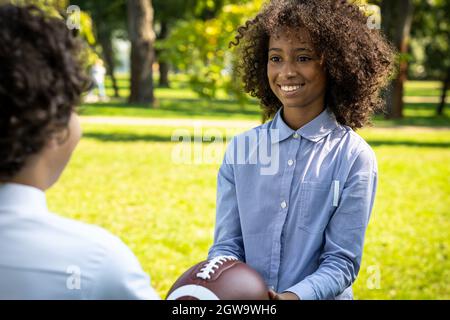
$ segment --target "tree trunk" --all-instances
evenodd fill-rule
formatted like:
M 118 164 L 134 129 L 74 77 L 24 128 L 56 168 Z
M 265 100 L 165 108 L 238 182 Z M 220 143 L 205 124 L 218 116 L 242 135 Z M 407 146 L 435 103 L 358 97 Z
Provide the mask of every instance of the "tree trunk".
M 387 118 L 393 119 L 403 117 L 403 104 L 404 83 L 407 78 L 408 61 L 404 58 L 408 51 L 409 37 L 412 22 L 413 12 L 413 5 L 412 0 L 399 0 L 395 1 L 383 0 L 381 6 L 381 12 L 383 20 L 382 25 L 384 31 L 388 38 L 395 46 L 399 52 L 400 58 L 398 74 L 392 85 L 388 89 L 386 96 Z
M 157 56 L 159 67 L 159 75 L 160 73 L 159 86 L 162 87 L 166 87 L 166 88 L 170 87 L 169 78 L 168 76 L 169 72 L 169 64 L 163 59 L 164 51 L 162 50 L 158 50 L 157 52 Z M 162 40 L 166 39 L 169 33 L 169 29 L 168 24 L 166 21 L 161 21 L 161 30 L 158 36 L 158 40 Z
M 170 87 L 169 78 L 169 64 L 166 62 L 161 61 L 160 63 L 159 61 L 159 71 L 160 75 L 159 86 L 161 87 L 168 88 Z
M 443 115 L 443 111 L 446 103 L 447 90 L 449 90 L 450 86 L 450 68 L 448 68 L 446 74 L 444 82 L 443 80 L 443 85 L 441 97 L 441 101 L 438 107 L 437 111 L 437 115 L 439 116 Z
M 98 39 L 103 51 L 103 57 L 106 63 L 107 74 L 109 75 L 112 81 L 114 92 L 114 97 L 119 98 L 120 96 L 116 78 L 114 73 L 115 69 L 114 54 L 112 46 L 112 36 L 110 32 L 101 31 L 97 34 L 99 34 Z
M 153 83 L 153 74 L 152 67 L 154 60 L 154 50 L 155 34 L 153 28 L 153 10 L 151 0 L 128 0 L 127 6 L 128 10 L 128 22 L 129 36 L 131 43 L 131 54 L 130 58 L 131 72 L 131 81 L 129 103 L 148 103 L 152 104 L 154 102 Z

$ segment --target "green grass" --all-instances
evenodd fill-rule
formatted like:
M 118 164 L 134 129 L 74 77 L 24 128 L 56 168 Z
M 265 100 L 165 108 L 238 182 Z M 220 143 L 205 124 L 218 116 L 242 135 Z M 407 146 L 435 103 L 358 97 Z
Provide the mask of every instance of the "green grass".
M 419 96 L 430 97 L 435 96 L 440 97 L 442 93 L 442 82 L 434 81 L 407 81 L 405 85 L 405 96 Z M 447 91 L 447 96 L 450 96 L 450 90 Z
M 171 141 L 172 134 L 178 129 L 186 129 L 192 132 L 193 128 L 106 125 L 84 124 L 84 136 L 60 182 L 49 193 L 49 204 L 51 209 L 65 216 L 100 225 L 121 237 L 137 255 L 144 268 L 152 277 L 152 283 L 162 297 L 181 273 L 195 263 L 205 258 L 213 239 L 217 171 L 224 151 L 225 144 L 204 145 L 204 152 L 217 154 L 216 161 L 209 164 L 177 164 L 172 161 L 172 154 L 180 144 Z M 375 128 L 365 129 L 359 132 L 375 149 L 379 166 L 379 184 L 376 202 L 367 233 L 361 272 L 354 287 L 356 299 L 450 299 L 450 247 L 450 110 L 447 106 L 444 117 L 434 117 L 435 104 L 417 103 L 406 105 L 404 119 L 388 121 L 379 116 L 374 119 Z M 260 120 L 259 106 L 254 102 L 242 107 L 226 98 L 210 102 L 198 99 L 188 87 L 184 76 L 177 76 L 172 83 L 173 89 L 156 88 L 159 107 L 151 109 L 143 105 L 127 105 L 122 100 L 83 106 L 81 114 L 91 116 L 117 116 L 198 119 L 206 120 Z M 439 96 L 439 82 L 407 82 L 405 95 Z M 128 95 L 128 83 L 125 76 L 118 79 L 122 96 Z M 227 137 L 236 134 L 243 129 L 226 130 Z M 372 285 L 378 276 L 379 288 Z M 423 127 L 442 127 L 435 130 Z
M 84 125 L 84 136 L 67 170 L 60 181 L 49 193 L 49 207 L 65 216 L 100 225 L 121 237 L 137 255 L 144 268 L 152 277 L 152 283 L 162 297 L 181 273 L 193 264 L 205 258 L 207 251 L 213 240 L 217 163 L 199 165 L 173 163 L 171 155 L 178 144 L 170 141 L 171 134 L 178 128 L 162 127 L 95 125 Z M 450 179 L 450 130 L 384 129 L 365 129 L 360 133 L 373 146 L 378 158 L 380 175 L 378 193 L 371 221 L 368 229 L 361 271 L 354 288 L 356 297 L 360 299 L 450 299 L 450 276 L 449 247 L 450 231 Z M 373 276 L 371 267 L 380 271 L 380 289 L 367 287 Z M 223 144 L 213 147 L 221 155 L 223 151 Z

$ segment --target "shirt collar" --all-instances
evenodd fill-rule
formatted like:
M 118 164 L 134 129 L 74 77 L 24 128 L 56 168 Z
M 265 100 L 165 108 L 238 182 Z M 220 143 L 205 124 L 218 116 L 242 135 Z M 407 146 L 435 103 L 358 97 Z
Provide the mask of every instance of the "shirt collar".
M 313 142 L 317 142 L 331 133 L 338 125 L 335 117 L 333 113 L 327 108 L 320 114 L 315 118 L 306 124 L 296 131 L 290 128 L 285 122 L 281 116 L 282 108 L 279 109 L 272 122 L 271 129 L 276 129 L 280 130 L 277 139 L 271 141 L 275 143 L 280 142 L 292 136 L 296 133 L 300 136 Z
M 13 183 L 7 183 L 3 184 L 0 184 L 0 211 L 5 210 L 17 211 L 23 214 L 27 214 L 48 213 L 48 210 L 46 200 L 45 193 L 37 188 L 25 185 Z

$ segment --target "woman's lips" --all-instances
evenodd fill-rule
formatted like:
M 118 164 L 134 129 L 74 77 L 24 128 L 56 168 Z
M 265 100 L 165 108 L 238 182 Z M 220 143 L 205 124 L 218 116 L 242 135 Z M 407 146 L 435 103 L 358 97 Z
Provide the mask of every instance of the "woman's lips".
M 278 85 L 278 86 L 283 94 L 288 97 L 292 96 L 298 93 L 305 84 L 294 84 L 296 85 L 290 84 L 292 85 Z

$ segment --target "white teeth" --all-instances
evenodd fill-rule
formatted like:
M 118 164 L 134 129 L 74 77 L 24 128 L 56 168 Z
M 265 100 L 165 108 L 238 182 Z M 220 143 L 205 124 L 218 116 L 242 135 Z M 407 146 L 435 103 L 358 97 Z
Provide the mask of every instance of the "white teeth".
M 287 92 L 292 92 L 297 90 L 300 89 L 301 86 L 299 85 L 295 86 L 281 86 L 281 90 Z

